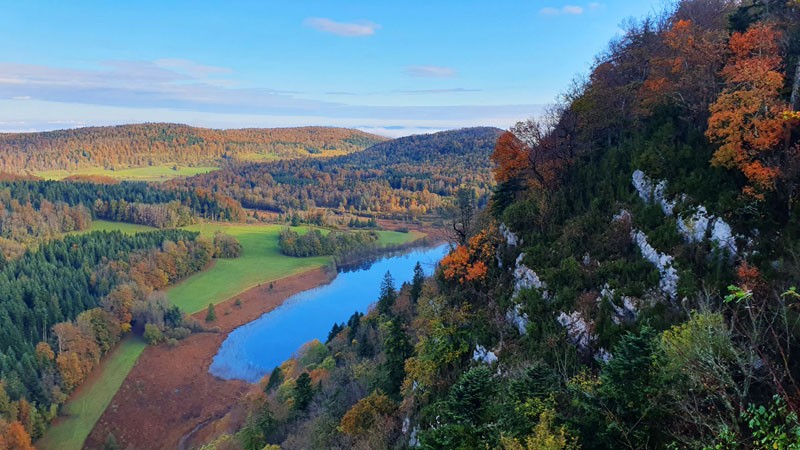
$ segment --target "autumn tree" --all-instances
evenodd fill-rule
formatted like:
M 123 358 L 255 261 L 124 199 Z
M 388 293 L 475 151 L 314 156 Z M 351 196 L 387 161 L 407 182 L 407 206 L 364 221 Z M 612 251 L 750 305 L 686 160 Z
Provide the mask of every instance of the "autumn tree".
M 346 412 L 342 418 L 340 425 L 343 432 L 348 435 L 353 436 L 362 436 L 375 431 L 382 425 L 393 420 L 392 415 L 398 406 L 385 394 L 379 391 L 374 391 L 369 395 L 361 399 Z
M 35 449 L 31 442 L 31 437 L 26 431 L 23 425 L 18 421 L 14 421 L 7 426 L 3 433 L 0 433 L 0 448 L 11 450 L 35 450 Z
M 466 245 L 459 245 L 449 254 L 442 259 L 440 266 L 445 279 L 462 283 L 483 281 L 494 258 L 494 251 L 497 245 L 496 229 L 492 226 L 472 237 Z
M 502 134 L 498 139 L 492 158 L 493 161 L 496 165 L 494 172 L 495 179 L 499 184 L 521 176 L 528 166 L 528 159 L 529 147 L 513 133 L 509 131 Z
M 520 185 L 542 191 L 550 191 L 558 186 L 559 175 L 563 168 L 570 164 L 577 151 L 577 142 L 575 130 L 575 113 L 561 104 L 549 108 L 541 118 L 532 118 L 518 122 L 498 138 L 492 158 L 495 164 L 494 175 L 496 181 L 502 185 L 507 184 Z
M 763 193 L 774 189 L 776 180 L 781 175 L 779 144 L 785 136 L 787 124 L 781 114 L 788 109 L 788 104 L 781 99 L 780 92 L 784 84 L 784 75 L 781 71 L 782 61 L 779 44 L 780 33 L 772 25 L 759 23 L 742 33 L 734 33 L 729 40 L 730 58 L 721 72 L 726 84 L 723 91 L 711 106 L 706 135 L 710 141 L 720 144 L 712 159 L 713 165 L 741 171 L 748 181 L 743 193 L 758 198 L 763 198 Z
M 705 118 L 708 113 L 708 106 L 718 93 L 718 79 L 724 53 L 724 33 L 718 29 L 705 28 L 688 19 L 682 19 L 675 22 L 662 33 L 662 54 L 653 56 L 649 75 L 640 90 L 641 104 L 648 113 L 655 106 L 667 99 L 687 112 L 688 118 Z

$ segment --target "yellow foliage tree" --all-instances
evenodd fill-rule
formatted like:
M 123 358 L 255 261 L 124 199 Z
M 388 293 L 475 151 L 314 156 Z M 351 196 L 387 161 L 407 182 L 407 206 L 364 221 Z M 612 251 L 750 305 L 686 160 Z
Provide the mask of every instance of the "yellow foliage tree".
M 361 436 L 373 431 L 379 423 L 384 423 L 391 418 L 392 413 L 397 409 L 397 405 L 385 394 L 379 391 L 374 391 L 368 396 L 360 400 L 346 412 L 341 421 L 340 426 L 343 432 L 351 436 Z

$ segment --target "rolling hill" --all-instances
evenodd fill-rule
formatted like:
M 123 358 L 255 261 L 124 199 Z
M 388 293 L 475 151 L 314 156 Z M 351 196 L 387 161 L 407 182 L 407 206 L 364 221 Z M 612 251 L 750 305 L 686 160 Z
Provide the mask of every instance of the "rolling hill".
M 185 186 L 210 189 L 238 200 L 246 207 L 283 213 L 321 208 L 345 210 L 362 214 L 385 216 L 410 215 L 417 216 L 442 210 L 460 187 L 467 186 L 473 188 L 480 203 L 487 200 L 493 185 L 490 156 L 501 130 L 488 127 L 478 127 L 421 135 L 409 136 L 377 144 L 363 151 L 331 158 L 286 160 L 263 163 L 252 163 L 232 165 L 218 171 L 172 182 L 174 186 Z
M 53 171 L 87 172 L 92 169 L 112 170 L 180 165 L 218 167 L 225 161 L 259 161 L 300 157 L 341 155 L 359 151 L 385 140 L 385 138 L 351 129 L 320 127 L 237 129 L 223 130 L 200 128 L 177 124 L 159 123 L 149 123 L 104 127 L 92 127 L 44 132 L 0 134 L 0 170 L 19 173 Z

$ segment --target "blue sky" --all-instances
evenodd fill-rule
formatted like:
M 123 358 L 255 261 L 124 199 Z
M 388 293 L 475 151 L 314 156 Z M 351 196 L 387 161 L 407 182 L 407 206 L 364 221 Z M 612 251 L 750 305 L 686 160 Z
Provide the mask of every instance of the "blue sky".
M 389 135 L 479 125 L 506 127 L 537 112 L 565 89 L 576 75 L 587 72 L 593 59 L 620 30 L 619 25 L 629 17 L 640 18 L 661 8 L 662 0 L 551 1 L 543 0 L 378 1 L 294 0 L 212 2 L 208 1 L 0 1 L 0 131 L 26 131 L 121 123 L 167 121 L 222 128 L 232 127 L 322 125 L 354 127 Z

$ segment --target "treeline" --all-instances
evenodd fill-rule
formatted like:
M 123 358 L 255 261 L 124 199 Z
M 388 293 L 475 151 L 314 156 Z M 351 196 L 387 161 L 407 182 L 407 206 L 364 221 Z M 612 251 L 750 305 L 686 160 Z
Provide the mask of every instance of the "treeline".
M 0 134 L 0 170 L 20 173 L 55 169 L 72 170 L 87 168 L 100 168 L 109 169 L 169 164 L 216 165 L 229 160 L 243 161 L 274 158 L 296 158 L 329 153 L 338 154 L 356 152 L 386 139 L 352 129 L 320 127 L 218 130 L 163 123 L 151 123 L 105 127 L 94 127 L 33 133 L 14 133 Z
M 356 232 L 345 232 L 331 231 L 324 235 L 319 229 L 311 229 L 302 235 L 288 228 L 283 228 L 279 236 L 279 249 L 284 255 L 298 257 L 344 255 L 356 251 L 362 251 L 376 247 L 380 237 L 377 232 L 372 231 Z
M 141 219 L 138 223 L 160 227 L 173 221 L 179 222 L 184 220 L 187 212 L 183 207 L 187 208 L 197 216 L 216 220 L 237 221 L 244 220 L 245 214 L 238 202 L 229 198 L 202 188 L 192 189 L 164 189 L 163 187 L 142 182 L 123 182 L 116 184 L 99 184 L 84 182 L 52 181 L 21 181 L 0 182 L 0 198 L 14 199 L 22 203 L 30 203 L 36 209 L 40 209 L 41 202 L 45 200 L 52 203 L 63 202 L 71 206 L 83 205 L 94 210 L 99 216 L 110 220 Z
M 176 200 L 166 203 L 152 204 L 135 202 L 130 204 L 124 200 L 112 200 L 107 203 L 96 199 L 92 210 L 96 218 L 146 225 L 158 228 L 170 228 L 181 227 L 193 223 L 194 215 L 191 209 Z
M 46 424 L 53 419 L 70 392 L 81 383 L 104 354 L 134 325 L 153 323 L 162 328 L 188 328 L 197 326 L 185 323 L 180 311 L 169 306 L 160 290 L 175 281 L 201 269 L 210 261 L 214 248 L 211 240 L 198 238 L 198 233 L 174 230 L 128 235 L 117 232 L 98 232 L 46 242 L 36 251 L 27 251 L 22 257 L 5 263 L 0 269 L 0 385 L 0 417 L 8 423 L 20 423 L 27 434 L 35 438 L 41 436 Z
M 207 174 L 168 182 L 172 186 L 209 188 L 240 201 L 244 207 L 283 213 L 324 208 L 347 212 L 388 217 L 414 217 L 443 213 L 452 203 L 452 198 L 459 187 L 466 185 L 474 188 L 481 203 L 485 205 L 493 185 L 490 156 L 500 130 L 493 128 L 471 128 L 432 134 L 406 137 L 375 145 L 364 151 L 340 157 L 281 161 L 266 163 L 237 165 Z

